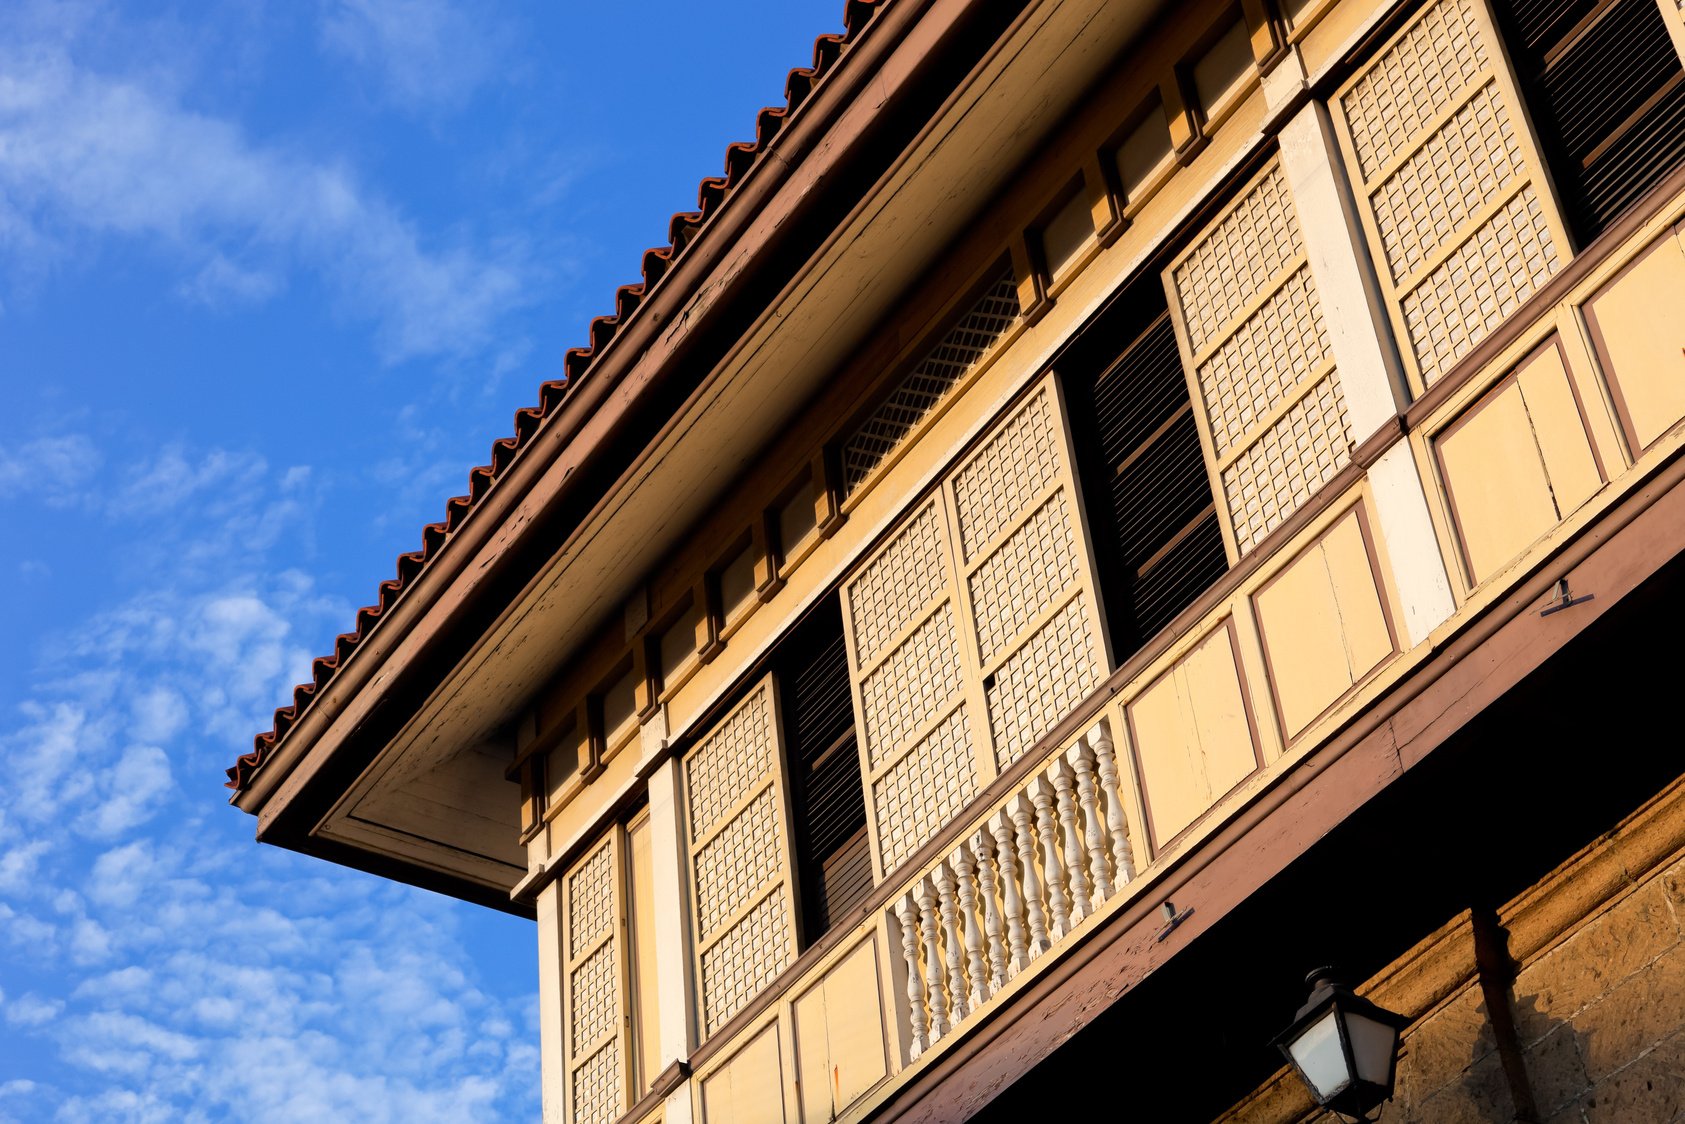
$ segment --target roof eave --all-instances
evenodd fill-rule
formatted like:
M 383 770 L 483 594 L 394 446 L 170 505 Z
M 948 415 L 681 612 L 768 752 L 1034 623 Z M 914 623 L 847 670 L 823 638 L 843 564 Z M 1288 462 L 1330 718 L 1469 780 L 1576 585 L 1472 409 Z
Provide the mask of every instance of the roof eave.
M 870 82 L 881 83 L 873 98 L 887 101 L 895 87 L 922 79 L 922 66 L 902 63 L 886 75 L 885 65 L 916 26 L 929 33 L 933 20 L 954 35 L 986 4 L 983 0 L 908 0 L 887 7 L 858 38 L 777 136 L 764 159 L 757 161 L 592 362 L 588 372 L 552 412 L 460 527 L 453 531 L 404 593 L 346 658 L 231 803 L 272 823 L 258 837 L 309 851 L 308 823 L 283 829 L 274 800 L 286 805 L 362 727 L 361 719 L 377 707 L 396 703 L 389 691 L 403 665 L 397 649 L 426 648 L 493 588 L 495 567 L 586 473 L 555 470 L 561 461 L 584 465 L 622 437 L 625 426 L 657 392 L 688 344 L 731 308 L 731 298 L 769 259 L 787 252 L 782 241 L 802 228 L 796 217 L 819 198 L 814 186 L 843 176 L 871 139 L 863 129 L 838 130 L 846 110 Z M 740 237 L 752 222 L 778 215 L 774 236 L 748 245 Z

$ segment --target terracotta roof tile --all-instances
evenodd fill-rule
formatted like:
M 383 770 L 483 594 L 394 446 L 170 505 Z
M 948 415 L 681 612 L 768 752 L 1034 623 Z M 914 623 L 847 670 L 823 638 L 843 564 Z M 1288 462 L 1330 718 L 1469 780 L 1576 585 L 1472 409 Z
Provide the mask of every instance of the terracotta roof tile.
M 815 41 L 812 66 L 790 70 L 785 85 L 785 105 L 763 108 L 756 116 L 755 141 L 731 143 L 725 152 L 724 175 L 704 178 L 698 188 L 698 210 L 674 214 L 669 225 L 669 245 L 645 250 L 641 262 L 642 280 L 616 289 L 614 314 L 593 319 L 588 330 L 589 347 L 569 349 L 563 359 L 564 378 L 541 383 L 537 404 L 515 411 L 513 435 L 493 442 L 490 463 L 470 470 L 468 494 L 447 500 L 445 521 L 427 524 L 422 530 L 422 549 L 398 556 L 395 578 L 380 582 L 378 602 L 357 611 L 354 630 L 337 636 L 333 653 L 313 660 L 310 682 L 294 687 L 292 704 L 276 709 L 272 729 L 256 736 L 252 752 L 241 755 L 227 771 L 227 787 L 242 792 L 297 721 L 455 531 L 459 530 L 492 487 L 587 373 L 593 362 L 745 176 L 839 58 L 844 48 L 890 0 L 845 0 L 844 33 L 820 35 Z

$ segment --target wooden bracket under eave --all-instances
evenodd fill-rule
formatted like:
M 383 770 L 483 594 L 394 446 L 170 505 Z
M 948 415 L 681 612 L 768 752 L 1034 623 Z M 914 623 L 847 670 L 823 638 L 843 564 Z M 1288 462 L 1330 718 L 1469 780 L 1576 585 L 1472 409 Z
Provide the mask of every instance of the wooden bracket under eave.
M 634 705 L 636 715 L 640 723 L 647 721 L 656 711 L 660 704 L 661 684 L 659 680 L 659 658 L 651 659 L 651 647 L 659 642 L 657 637 L 647 633 L 632 644 L 632 673 L 634 677 Z
M 1045 276 L 1030 248 L 1025 232 L 1019 231 L 1011 239 L 1009 248 L 1012 268 L 1022 317 L 1027 325 L 1032 325 L 1040 320 L 1052 306 L 1052 298 L 1048 295 Z
M 1288 54 L 1288 43 L 1282 23 L 1274 16 L 1265 0 L 1242 0 L 1241 6 L 1249 37 L 1252 54 L 1260 75 L 1267 74 Z
M 1171 139 L 1174 156 L 1178 164 L 1185 167 L 1191 163 L 1204 148 L 1208 142 L 1196 104 L 1187 94 L 1185 81 L 1180 68 L 1173 68 L 1160 82 L 1160 95 Z
M 696 629 L 695 644 L 700 663 L 708 664 L 726 648 L 721 633 L 724 617 L 717 574 L 709 573 L 698 579 L 692 594 L 700 608 Z
M 786 581 L 779 573 L 781 561 L 772 546 L 777 537 L 771 524 L 775 514 L 763 511 L 753 524 L 751 532 L 751 547 L 755 553 L 755 591 L 757 599 L 763 603 L 770 602 Z
M 1084 191 L 1087 197 L 1091 218 L 1099 244 L 1104 247 L 1113 244 L 1130 225 L 1123 213 L 1122 193 L 1114 175 L 1109 174 L 1097 151 L 1088 155 L 1083 168 Z
M 848 518 L 841 508 L 844 497 L 843 480 L 837 446 L 828 443 L 814 455 L 811 468 L 814 483 L 816 528 L 821 539 L 830 539 Z
M 583 755 L 579 775 L 583 783 L 589 784 L 604 772 L 606 765 L 606 740 L 601 699 L 596 693 L 590 693 L 581 703 L 577 721 L 582 722 L 585 735 L 582 741 Z

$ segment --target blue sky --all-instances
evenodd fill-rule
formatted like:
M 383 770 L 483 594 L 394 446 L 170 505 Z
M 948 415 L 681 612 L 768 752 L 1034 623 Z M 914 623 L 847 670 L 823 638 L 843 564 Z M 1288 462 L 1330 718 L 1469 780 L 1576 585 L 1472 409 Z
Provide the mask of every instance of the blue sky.
M 781 101 L 785 71 L 809 63 L 814 35 L 840 29 L 843 0 L 739 0 L 732 4 L 538 2 L 472 6 L 452 0 L 242 0 L 206 5 L 10 0 L 0 6 L 0 691 L 0 1120 L 493 1120 L 537 1117 L 535 953 L 531 924 L 253 843 L 253 820 L 226 806 L 222 772 L 374 591 L 512 422 L 637 268 L 642 249 L 663 243 L 669 214 L 694 207 L 696 181 L 720 170 L 726 143 L 752 137 L 755 110 Z

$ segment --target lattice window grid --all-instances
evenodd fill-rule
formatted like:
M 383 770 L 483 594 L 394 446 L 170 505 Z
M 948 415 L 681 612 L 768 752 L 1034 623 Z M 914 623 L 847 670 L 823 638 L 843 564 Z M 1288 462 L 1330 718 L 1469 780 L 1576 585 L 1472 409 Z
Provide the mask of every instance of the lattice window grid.
M 967 707 L 962 706 L 872 783 L 872 799 L 885 873 L 891 872 L 939 828 L 953 818 L 978 790 Z
M 932 498 L 849 585 L 851 618 L 859 662 L 864 666 L 874 663 L 886 644 L 899 635 L 946 586 L 947 577 L 942 554 L 942 518 Z
M 1052 483 L 1060 469 L 1059 433 L 1054 423 L 1048 390 L 1042 389 L 975 452 L 954 476 L 953 488 L 956 504 L 962 557 L 969 562 L 981 548 L 998 536 L 1032 499 Z
M 982 662 L 988 663 L 1034 619 L 1049 608 L 1081 575 L 1080 556 L 1069 503 L 1063 487 L 1047 499 L 995 552 L 982 561 L 968 579 Z
M 1098 684 L 1104 673 L 1099 662 L 1087 599 L 1079 594 L 1007 659 L 995 673 L 993 689 L 989 693 L 989 711 L 998 768 L 1004 769 L 1015 761 Z

